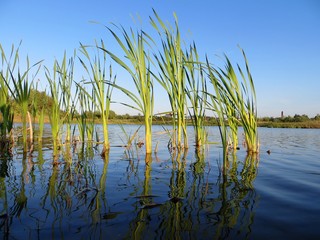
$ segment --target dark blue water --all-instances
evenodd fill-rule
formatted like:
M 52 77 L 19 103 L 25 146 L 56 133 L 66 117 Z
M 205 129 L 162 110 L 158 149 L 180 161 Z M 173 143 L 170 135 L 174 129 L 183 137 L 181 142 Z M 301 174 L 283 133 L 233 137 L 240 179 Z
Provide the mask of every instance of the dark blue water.
M 36 144 L 34 154 L 23 157 L 18 143 L 14 148 L 13 157 L 0 160 L 0 228 L 3 239 L 320 239 L 320 130 L 294 129 L 275 129 L 259 128 L 260 148 L 259 156 L 247 156 L 243 147 L 235 154 L 230 153 L 227 174 L 223 175 L 221 171 L 222 152 L 219 144 L 209 144 L 202 153 L 196 153 L 192 145 L 188 151 L 179 153 L 169 152 L 167 148 L 168 137 L 161 126 L 154 126 L 154 146 L 158 143 L 158 152 L 147 159 L 151 164 L 145 165 L 144 148 L 133 147 L 128 150 L 118 145 L 126 145 L 126 136 L 117 125 L 110 125 L 111 150 L 105 160 L 100 156 L 101 146 L 95 146 L 82 148 L 81 143 L 74 147 L 63 146 L 58 160 L 59 164 L 54 166 L 50 141 L 44 140 L 42 145 Z M 208 129 L 210 143 L 219 141 L 218 130 L 214 127 Z M 131 125 L 126 127 L 127 134 L 132 135 L 139 126 Z M 137 136 L 135 141 L 143 141 L 144 136 L 142 127 Z M 189 129 L 191 144 L 193 131 Z M 49 137 L 48 128 L 45 135 Z

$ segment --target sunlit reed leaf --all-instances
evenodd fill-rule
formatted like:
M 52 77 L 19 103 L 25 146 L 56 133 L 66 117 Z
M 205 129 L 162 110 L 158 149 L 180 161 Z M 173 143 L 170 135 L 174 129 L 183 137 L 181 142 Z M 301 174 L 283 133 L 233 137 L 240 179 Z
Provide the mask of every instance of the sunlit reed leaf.
M 89 94 L 82 86 L 78 85 L 85 94 L 86 99 L 90 99 L 94 103 L 98 110 L 101 114 L 103 130 L 104 142 L 103 146 L 102 155 L 105 155 L 105 152 L 109 151 L 110 147 L 108 132 L 108 123 L 110 108 L 112 92 L 116 81 L 116 76 L 113 76 L 111 64 L 108 69 L 106 62 L 107 60 L 107 55 L 105 51 L 100 51 L 101 49 L 105 49 L 104 43 L 102 40 L 100 44 L 96 43 L 95 48 L 96 52 L 96 56 L 92 59 L 88 51 L 88 46 L 81 45 L 80 51 L 86 59 L 79 58 L 82 65 L 88 76 L 89 80 L 85 80 L 85 84 L 91 83 L 90 84 L 92 87 L 92 94 Z M 106 79 L 107 74 L 109 69 L 109 79 Z
M 148 154 L 152 152 L 152 123 L 154 103 L 153 83 L 150 72 L 150 60 L 145 48 L 145 44 L 149 38 L 149 37 L 145 35 L 143 31 L 138 32 L 135 34 L 132 29 L 128 33 L 124 28 L 120 28 L 122 40 L 112 29 L 108 28 L 111 34 L 121 48 L 126 58 L 129 62 L 128 64 L 123 61 L 112 52 L 105 48 L 100 48 L 110 55 L 112 59 L 129 73 L 136 88 L 137 94 L 117 84 L 113 84 L 111 85 L 120 90 L 130 98 L 134 103 L 134 105 L 125 103 L 121 103 L 139 111 L 143 114 L 145 126 L 145 143 L 146 153 Z
M 163 88 L 164 88 L 168 95 L 171 106 L 172 114 L 172 123 L 175 131 L 172 140 L 173 148 L 177 148 L 181 150 L 183 147 L 188 149 L 188 139 L 186 127 L 187 127 L 185 115 L 186 113 L 186 95 L 185 91 L 186 87 L 186 78 L 184 70 L 185 55 L 182 49 L 180 35 L 177 18 L 175 18 L 175 27 L 172 31 L 172 28 L 164 23 L 154 10 L 155 20 L 150 16 L 151 24 L 157 31 L 161 39 L 162 50 L 155 54 L 155 58 L 159 68 L 159 76 L 155 72 L 153 75 Z M 184 144 L 182 144 L 182 135 L 184 138 Z

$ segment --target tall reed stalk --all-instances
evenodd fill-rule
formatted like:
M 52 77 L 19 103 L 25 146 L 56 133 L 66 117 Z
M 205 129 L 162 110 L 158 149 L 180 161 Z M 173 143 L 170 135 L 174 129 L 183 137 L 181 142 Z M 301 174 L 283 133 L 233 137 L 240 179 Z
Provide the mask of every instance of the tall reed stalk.
M 225 107 L 226 107 L 225 102 L 223 97 L 223 93 L 221 90 L 221 86 L 219 78 L 217 77 L 217 73 L 216 69 L 212 67 L 208 59 L 209 58 L 206 58 L 206 62 L 207 72 L 209 79 L 210 82 L 213 87 L 214 93 L 207 93 L 207 94 L 211 99 L 211 103 L 208 103 L 208 105 L 214 112 L 218 123 L 219 131 L 222 143 L 223 153 L 223 174 L 226 175 L 227 171 L 228 162 L 227 155 L 227 147 L 228 147 L 227 143 L 228 131 L 227 124 L 225 120 L 225 112 L 226 114 Z
M 14 52 L 14 47 L 12 47 L 12 50 L 10 55 L 10 59 L 7 59 L 6 54 L 0 43 L 1 61 L 0 82 L 0 112 L 1 116 L 0 127 L 0 131 L 2 140 L 6 140 L 7 139 L 7 135 L 11 132 L 13 125 L 14 112 L 13 111 L 10 104 L 9 97 L 9 92 L 8 85 L 6 84 L 10 84 L 10 60 Z
M 78 103 L 80 111 L 80 115 L 76 117 L 79 132 L 80 140 L 82 143 L 82 149 L 84 149 L 84 145 L 86 141 L 92 145 L 95 126 L 95 102 L 91 100 L 95 100 L 95 94 L 94 89 L 92 89 L 92 93 L 89 98 L 88 96 L 89 96 L 87 92 L 85 92 L 83 86 L 78 85 L 77 88 Z
M 44 129 L 44 116 L 45 112 L 44 108 L 41 108 L 41 109 L 38 114 L 38 119 L 39 129 L 38 138 L 38 142 L 42 142 L 43 135 Z
M 162 52 L 155 56 L 157 62 L 160 69 L 160 76 L 156 78 L 160 84 L 166 91 L 168 95 L 171 106 L 175 134 L 172 144 L 179 149 L 188 148 L 188 142 L 187 127 L 185 115 L 186 111 L 186 95 L 185 91 L 186 87 L 186 79 L 184 69 L 185 55 L 183 52 L 181 44 L 181 39 L 176 15 L 174 15 L 175 19 L 175 29 L 173 30 L 162 21 L 154 10 L 154 13 L 156 20 L 150 17 L 152 26 L 156 29 L 161 39 L 162 45 Z M 182 143 L 182 135 L 184 138 L 184 146 Z
M 58 153 L 58 148 L 61 143 L 60 131 L 63 124 L 63 121 L 60 116 L 61 106 L 61 95 L 63 94 L 59 84 L 59 71 L 58 73 L 59 68 L 57 60 L 55 60 L 53 67 L 53 76 L 50 75 L 50 71 L 46 67 L 46 71 L 45 74 L 47 79 L 49 83 L 50 92 L 50 96 L 52 100 L 52 104 L 51 109 L 48 114 L 51 127 L 51 130 L 53 142 L 53 154 L 55 158 L 54 157 L 55 160 Z
M 87 98 L 84 104 L 88 116 L 87 117 L 86 131 L 87 141 L 92 144 L 94 135 L 95 127 L 95 114 L 96 106 L 93 100 L 92 102 L 91 99 Z M 91 97 L 92 95 L 94 99 L 95 97 L 95 93 L 93 89 L 92 88 L 92 92 Z
M 108 28 L 114 38 L 125 54 L 125 58 L 129 60 L 128 64 L 126 63 L 109 50 L 101 48 L 111 56 L 111 58 L 129 73 L 133 81 L 138 94 L 118 85 L 112 85 L 124 93 L 134 102 L 135 106 L 124 103 L 123 104 L 139 111 L 143 114 L 145 126 L 145 143 L 146 153 L 148 154 L 152 153 L 152 124 L 154 101 L 153 82 L 150 71 L 150 61 L 148 53 L 146 52 L 145 45 L 148 41 L 146 40 L 153 41 L 145 32 L 141 31 L 135 34 L 132 29 L 128 32 L 123 28 L 121 27 L 122 39 L 112 30 Z
M 259 150 L 257 125 L 256 95 L 253 81 L 246 56 L 243 50 L 241 49 L 245 61 L 246 71 L 246 75 L 238 64 L 237 66 L 241 79 L 238 78 L 235 70 L 228 57 L 225 54 L 225 60 L 226 62 L 225 69 L 212 67 L 208 60 L 207 61 L 208 76 L 215 90 L 215 94 L 211 96 L 213 109 L 218 115 L 220 126 L 220 131 L 224 152 L 223 150 L 224 166 L 227 162 L 227 154 L 228 140 L 227 142 L 228 130 L 226 124 L 229 125 L 231 138 L 233 142 L 233 149 L 237 149 L 238 139 L 237 133 L 239 123 L 243 127 L 248 153 L 257 153 Z
M 207 87 L 202 65 L 199 60 L 199 58 L 195 44 L 189 48 L 191 49 L 186 54 L 186 58 L 185 67 L 187 83 L 186 89 L 186 93 L 188 98 L 191 105 L 188 109 L 193 125 L 195 132 L 195 146 L 198 148 L 204 145 L 207 139 L 207 133 L 205 127 L 206 112 L 207 102 Z
M 66 51 L 64 54 L 61 64 L 57 64 L 57 69 L 56 69 L 59 75 L 59 87 L 60 85 L 62 95 L 61 96 L 61 109 L 64 112 L 63 123 L 65 126 L 65 140 L 66 142 L 70 142 L 71 138 L 71 125 L 74 114 L 74 109 L 73 102 L 74 104 L 74 99 L 72 96 L 72 86 L 74 79 L 74 59 L 76 55 L 76 54 L 75 50 L 73 56 L 68 61 L 66 55 Z
M 257 118 L 257 102 L 255 88 L 252 76 L 250 71 L 249 64 L 247 58 L 243 49 L 241 49 L 245 62 L 246 70 L 245 74 L 238 64 L 238 69 L 240 73 L 242 79 L 244 83 L 243 91 L 246 96 L 246 101 L 243 101 L 241 105 L 241 113 L 240 115 L 241 123 L 244 129 L 246 142 L 247 146 L 248 153 L 255 153 L 259 152 L 259 146 Z
M 86 132 L 87 122 L 86 106 L 87 100 L 86 93 L 82 90 L 85 88 L 79 87 L 81 85 L 77 85 L 77 95 L 78 99 L 77 103 L 79 103 L 79 107 L 80 113 L 79 111 L 79 116 L 76 117 L 79 134 L 79 140 L 83 143 L 82 148 L 83 150 L 84 148 L 84 144 Z
M 84 56 L 86 60 L 79 58 L 80 61 L 88 76 L 90 80 L 86 82 L 91 84 L 94 94 L 90 95 L 82 88 L 83 91 L 86 92 L 86 96 L 90 98 L 96 105 L 98 110 L 101 114 L 103 130 L 104 142 L 102 153 L 102 155 L 109 151 L 110 147 L 108 132 L 108 126 L 110 107 L 111 99 L 113 88 L 115 84 L 116 78 L 113 74 L 111 64 L 109 67 L 109 77 L 107 80 L 107 65 L 106 63 L 107 59 L 107 55 L 103 41 L 101 41 L 101 45 L 96 44 L 97 53 L 94 59 L 92 60 L 87 49 L 88 47 L 81 44 L 80 50 Z M 103 49 L 101 57 L 98 49 Z
M 30 96 L 30 92 L 32 88 L 32 83 L 34 79 L 38 73 L 41 66 L 40 61 L 30 66 L 29 58 L 27 56 L 26 63 L 26 70 L 22 72 L 20 71 L 19 50 L 20 44 L 14 54 L 15 54 L 13 66 L 8 66 L 10 77 L 9 75 L 11 81 L 6 81 L 5 82 L 13 98 L 20 108 L 21 112 L 22 129 L 23 145 L 23 151 L 26 152 L 28 151 L 27 124 L 28 118 L 27 120 L 28 114 L 28 107 Z M 31 69 L 38 65 L 38 67 L 35 72 L 33 76 L 31 81 L 29 81 L 29 73 Z M 9 82 L 13 85 L 11 87 L 9 84 Z
M 239 64 L 237 64 L 237 68 L 240 78 L 238 78 L 235 69 L 227 56 L 225 56 L 226 65 L 224 70 L 220 69 L 216 72 L 219 72 L 220 80 L 224 96 L 224 98 L 228 100 L 227 105 L 233 109 L 236 109 L 236 112 L 231 113 L 231 116 L 229 116 L 231 127 L 239 121 L 243 128 L 248 153 L 257 153 L 259 150 L 258 136 L 257 125 L 257 115 L 256 96 L 255 89 L 252 76 L 250 72 L 248 61 L 246 57 L 245 52 L 241 49 L 242 54 L 244 58 L 246 71 L 244 72 L 241 68 Z

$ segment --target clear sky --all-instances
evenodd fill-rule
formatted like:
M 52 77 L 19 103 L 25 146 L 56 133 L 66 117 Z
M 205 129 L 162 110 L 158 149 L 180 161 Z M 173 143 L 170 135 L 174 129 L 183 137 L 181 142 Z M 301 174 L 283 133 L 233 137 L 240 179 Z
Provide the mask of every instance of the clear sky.
M 102 25 L 90 23 L 94 21 L 109 26 L 110 23 L 120 24 L 126 28 L 139 25 L 148 32 L 152 32 L 149 22 L 149 16 L 153 16 L 152 9 L 153 7 L 164 21 L 174 24 L 173 11 L 177 14 L 182 37 L 187 42 L 195 41 L 199 51 L 203 58 L 207 54 L 212 62 L 221 61 L 216 55 L 222 56 L 224 52 L 231 59 L 242 64 L 242 57 L 238 45 L 244 49 L 247 55 L 256 87 L 258 102 L 258 116 L 279 116 L 282 110 L 285 115 L 306 114 L 311 118 L 320 112 L 320 1 L 316 0 L 226 0 L 222 1 L 208 0 L 110 0 L 57 0 L 53 1 L 37 0 L 0 0 L 0 42 L 8 53 L 12 44 L 18 45 L 21 39 L 22 43 L 20 54 L 24 56 L 28 55 L 32 63 L 44 59 L 44 65 L 50 65 L 55 58 L 60 60 L 65 50 L 71 56 L 74 49 L 79 48 L 79 42 L 86 44 L 93 44 L 95 39 L 104 39 L 107 45 L 110 36 Z M 155 94 L 155 113 L 170 110 L 164 94 L 157 86 Z M 130 109 L 123 107 L 115 106 L 111 108 L 119 114 L 131 113 Z M 130 79 L 120 79 L 118 83 L 125 86 Z M 115 94 L 115 98 L 121 98 L 120 94 Z M 43 84 L 47 83 L 43 78 Z

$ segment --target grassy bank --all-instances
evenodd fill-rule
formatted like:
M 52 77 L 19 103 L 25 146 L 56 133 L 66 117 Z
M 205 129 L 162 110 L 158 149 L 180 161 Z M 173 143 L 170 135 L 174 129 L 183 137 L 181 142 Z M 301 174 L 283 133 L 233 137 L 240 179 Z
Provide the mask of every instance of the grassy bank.
M 297 122 L 258 122 L 258 126 L 260 127 L 277 128 L 308 128 L 313 129 L 320 128 L 320 120 L 307 120 L 309 121 Z

